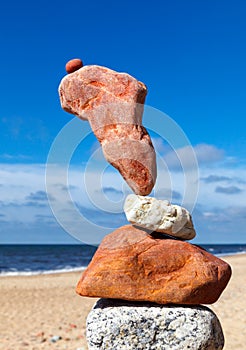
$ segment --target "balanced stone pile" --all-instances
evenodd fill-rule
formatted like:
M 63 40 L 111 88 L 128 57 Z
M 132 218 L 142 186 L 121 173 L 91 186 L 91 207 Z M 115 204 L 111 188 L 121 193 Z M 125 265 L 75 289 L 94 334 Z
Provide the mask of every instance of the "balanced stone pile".
M 212 255 L 200 247 L 187 242 L 196 235 L 191 216 L 185 208 L 147 196 L 151 191 L 156 181 L 156 160 L 155 153 L 150 137 L 142 124 L 143 105 L 147 90 L 144 84 L 125 73 L 118 73 L 100 66 L 82 66 L 78 60 L 69 62 L 68 74 L 61 82 L 59 90 L 62 107 L 67 111 L 89 122 L 102 147 L 105 158 L 118 170 L 134 192 L 126 198 L 124 209 L 127 219 L 131 224 L 119 228 L 105 237 L 101 243 L 88 267 L 82 275 L 76 290 L 79 295 L 101 298 L 89 314 L 87 320 L 87 336 L 89 350 L 102 349 L 167 349 L 201 349 L 222 349 L 224 344 L 223 334 L 219 321 L 214 313 L 202 304 L 213 304 L 220 296 L 229 281 L 231 274 L 230 266 L 222 260 Z

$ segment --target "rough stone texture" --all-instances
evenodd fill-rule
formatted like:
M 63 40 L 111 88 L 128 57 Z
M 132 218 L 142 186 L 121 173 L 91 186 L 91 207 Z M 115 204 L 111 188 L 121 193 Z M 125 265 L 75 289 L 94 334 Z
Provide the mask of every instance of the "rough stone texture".
M 149 301 L 161 304 L 208 304 L 213 303 L 217 300 L 229 281 L 231 274 L 231 268 L 227 263 L 198 247 L 183 241 L 172 239 L 160 239 L 155 235 L 165 236 L 154 232 L 150 236 L 145 230 L 128 225 L 120 228 L 105 237 L 100 245 L 87 269 L 83 273 L 76 290 L 78 294 L 84 296 L 110 298 L 138 301 Z
M 224 338 L 221 326 L 217 317 L 210 309 L 202 306 L 185 307 L 171 306 L 162 306 L 144 303 L 131 303 L 104 299 L 100 299 L 95 306 L 90 312 L 87 318 L 87 338 L 89 350 L 94 350 L 98 349 L 103 350 L 150 350 L 184 350 L 188 349 L 193 350 L 223 350 Z
M 85 66 L 80 69 L 64 77 L 60 83 L 59 90 L 61 104 L 64 110 L 75 115 L 84 120 L 88 120 L 91 126 L 93 131 L 101 144 L 104 155 L 108 162 L 112 164 L 121 174 L 128 184 L 136 194 L 146 195 L 150 193 L 155 183 L 156 177 L 156 158 L 154 149 L 149 135 L 146 130 L 142 125 L 142 120 L 143 106 L 147 92 L 146 86 L 129 75 L 125 73 L 119 73 L 104 67 L 96 66 Z
M 168 234 L 175 237 L 188 240 L 194 238 L 196 234 L 192 222 L 191 216 L 186 209 L 177 205 L 172 205 L 167 201 L 159 200 L 152 197 L 147 197 L 131 194 L 127 196 L 124 207 L 124 209 L 127 219 L 131 223 L 149 230 Z
M 83 63 L 81 59 L 73 59 L 71 60 L 66 63 L 66 67 L 65 67 L 68 74 L 72 73 L 77 70 L 83 67 Z

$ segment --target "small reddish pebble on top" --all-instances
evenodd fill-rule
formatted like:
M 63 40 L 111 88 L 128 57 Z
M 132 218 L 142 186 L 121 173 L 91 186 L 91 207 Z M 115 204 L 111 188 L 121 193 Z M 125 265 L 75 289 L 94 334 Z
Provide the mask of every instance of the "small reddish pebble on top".
M 66 64 L 66 71 L 68 74 L 72 73 L 77 70 L 81 68 L 82 66 L 83 68 L 83 63 L 81 59 L 73 59 L 69 61 Z

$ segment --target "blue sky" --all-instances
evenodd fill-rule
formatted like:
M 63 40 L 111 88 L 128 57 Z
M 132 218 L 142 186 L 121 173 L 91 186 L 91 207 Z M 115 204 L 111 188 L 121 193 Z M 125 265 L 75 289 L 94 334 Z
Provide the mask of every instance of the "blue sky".
M 118 174 L 104 162 L 96 139 L 89 132 L 88 125 L 81 121 L 81 136 L 83 140 L 72 156 L 67 187 L 76 212 L 86 218 L 75 227 L 79 234 L 63 229 L 73 224 L 73 215 L 68 210 L 67 223 L 58 224 L 47 201 L 45 182 L 45 170 L 47 159 L 52 143 L 60 131 L 72 120 L 72 116 L 61 110 L 57 89 L 60 81 L 65 74 L 65 64 L 70 58 L 79 57 L 87 64 L 97 64 L 129 73 L 145 83 L 148 88 L 146 104 L 170 116 L 187 136 L 189 143 L 169 145 L 162 133 L 158 134 L 160 128 L 159 119 L 145 117 L 158 154 L 159 164 L 159 181 L 155 195 L 161 198 L 170 198 L 181 205 L 186 185 L 176 157 L 180 155 L 187 170 L 187 176 L 191 176 L 189 163 L 191 146 L 197 157 L 200 172 L 196 182 L 199 187 L 192 214 L 197 233 L 194 243 L 246 243 L 246 150 L 246 64 L 246 4 L 244 0 L 170 1 L 125 1 L 121 3 L 113 1 L 64 1 L 14 1 L 1 4 L 0 19 L 1 68 L 0 143 L 0 243 L 75 243 L 72 235 L 87 243 L 95 242 L 112 229 L 126 223 L 122 210 L 125 195 L 130 192 Z M 52 205 L 62 198 L 65 186 L 59 179 L 52 179 L 52 185 L 57 191 L 50 196 Z M 61 158 L 70 146 L 70 138 L 63 143 L 60 154 Z M 68 134 L 73 141 L 74 135 Z M 83 185 L 85 175 L 87 183 Z

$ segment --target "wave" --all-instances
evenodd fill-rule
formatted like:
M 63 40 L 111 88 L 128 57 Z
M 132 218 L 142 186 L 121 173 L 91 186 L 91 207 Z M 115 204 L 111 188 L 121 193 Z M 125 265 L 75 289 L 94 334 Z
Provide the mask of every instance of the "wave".
M 40 275 L 55 274 L 72 272 L 76 272 L 83 271 L 85 270 L 87 266 L 81 266 L 81 267 L 57 269 L 51 270 L 43 270 L 29 271 L 31 270 L 25 271 L 20 271 L 12 269 L 11 271 L 0 271 L 0 277 L 9 276 L 25 276 Z
M 241 255 L 246 254 L 246 249 L 245 251 L 235 252 L 230 252 L 222 253 L 214 254 L 215 256 L 220 257 L 232 256 L 237 255 Z

